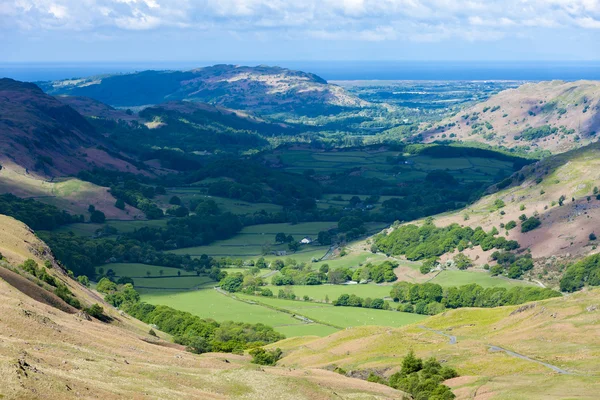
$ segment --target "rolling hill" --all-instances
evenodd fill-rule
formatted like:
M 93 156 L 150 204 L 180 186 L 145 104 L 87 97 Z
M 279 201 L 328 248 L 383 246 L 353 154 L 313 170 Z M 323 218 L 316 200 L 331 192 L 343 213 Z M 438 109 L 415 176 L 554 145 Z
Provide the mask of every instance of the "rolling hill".
M 505 90 L 483 102 L 472 106 L 420 133 L 424 141 L 429 142 L 440 140 L 471 142 L 482 142 L 487 144 L 509 148 L 521 147 L 529 151 L 546 150 L 552 153 L 557 153 L 576 148 L 596 140 L 596 136 L 600 131 L 600 81 L 578 81 L 574 82 L 552 81 L 546 82 L 525 84 L 515 89 Z
M 41 87 L 48 93 L 55 95 L 61 94 L 90 97 L 113 106 L 126 107 L 147 105 L 179 100 L 200 101 L 235 109 L 250 109 L 258 113 L 285 112 L 317 114 L 338 108 L 360 108 L 368 104 L 338 86 L 329 84 L 323 79 L 313 74 L 276 67 L 262 66 L 252 67 L 229 65 L 216 65 L 187 71 L 146 71 L 129 74 L 113 75 L 40 83 Z

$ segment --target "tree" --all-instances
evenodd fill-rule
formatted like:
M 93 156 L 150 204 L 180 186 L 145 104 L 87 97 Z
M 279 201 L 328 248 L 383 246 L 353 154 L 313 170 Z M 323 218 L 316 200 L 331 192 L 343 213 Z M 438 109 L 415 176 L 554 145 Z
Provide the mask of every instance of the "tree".
M 290 251 L 295 252 L 299 249 L 300 245 L 300 243 L 296 241 L 290 241 L 292 242 L 288 243 L 288 247 Z
M 84 275 L 81 275 L 77 277 L 77 281 L 84 286 L 89 287 L 90 285 L 89 279 L 88 277 Z
M 101 319 L 105 318 L 104 311 L 102 307 L 98 304 L 93 304 L 92 306 L 84 310 L 89 314 L 89 315 L 95 318 L 100 319 Z
M 125 209 L 125 202 L 123 201 L 124 200 L 119 198 L 119 199 L 116 200 L 115 205 L 116 208 L 123 210 Z
M 596 240 L 597 238 L 595 234 L 595 232 L 594 234 L 593 232 L 589 234 L 589 240 L 592 241 Z
M 94 210 L 91 214 L 90 218 L 90 222 L 95 223 L 104 223 L 106 218 L 104 213 L 100 211 L 96 210 Z
M 325 231 L 320 231 L 318 234 L 318 239 L 317 237 L 318 242 L 322 245 L 331 245 L 332 241 L 331 235 L 329 232 Z
M 284 243 L 287 241 L 287 237 L 285 233 L 281 232 L 279 233 L 277 233 L 275 237 L 275 242 L 278 243 Z
M 236 292 L 240 290 L 242 286 L 243 280 L 244 278 L 242 273 L 237 273 L 229 274 L 224 278 L 220 282 L 220 287 L 224 290 L 230 292 Z
M 423 367 L 422 359 L 416 357 L 412 348 L 407 355 L 403 360 L 401 370 L 401 376 L 406 376 L 416 372 L 420 371 Z
M 90 204 L 88 207 L 88 211 L 89 213 L 93 213 L 95 210 L 95 206 Z
M 169 201 L 169 204 L 174 205 L 181 205 L 181 200 L 177 195 L 176 197 L 175 195 L 171 197 Z
M 462 253 L 458 253 L 454 258 L 454 262 L 457 268 L 461 270 L 465 270 L 473 265 L 472 261 L 469 257 Z
M 97 292 L 108 294 L 113 292 L 117 290 L 117 285 L 113 282 L 111 281 L 107 278 L 102 278 L 98 283 L 96 287 Z
M 521 232 L 524 233 L 528 232 L 537 228 L 541 225 L 541 221 L 537 218 L 535 217 L 531 217 L 521 223 Z
M 271 365 L 271 366 L 275 365 L 282 355 L 282 349 L 278 348 L 271 350 L 266 350 L 261 347 L 250 350 L 249 354 L 253 357 L 251 362 L 256 364 L 263 365 Z

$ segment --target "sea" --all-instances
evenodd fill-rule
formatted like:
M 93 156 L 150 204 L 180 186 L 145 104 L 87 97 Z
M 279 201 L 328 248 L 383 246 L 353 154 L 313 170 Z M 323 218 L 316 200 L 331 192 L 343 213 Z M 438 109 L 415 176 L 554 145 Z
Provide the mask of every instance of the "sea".
M 18 80 L 34 82 L 84 77 L 107 74 L 124 73 L 147 70 L 186 70 L 218 64 L 254 65 L 264 65 L 277 66 L 314 73 L 327 80 L 413 80 L 436 81 L 480 81 L 503 80 L 526 81 L 559 80 L 600 80 L 600 61 L 500 61 L 333 61 L 208 61 L 148 62 L 131 62 L 109 63 L 105 62 L 23 63 L 0 63 L 0 77 L 7 77 Z

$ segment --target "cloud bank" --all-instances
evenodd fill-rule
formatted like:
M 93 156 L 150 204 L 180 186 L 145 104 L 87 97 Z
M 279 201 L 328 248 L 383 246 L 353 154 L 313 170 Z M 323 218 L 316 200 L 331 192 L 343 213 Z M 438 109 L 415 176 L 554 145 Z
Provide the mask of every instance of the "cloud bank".
M 404 40 L 419 42 L 431 42 L 456 38 L 468 41 L 490 41 L 517 36 L 535 29 L 570 29 L 600 31 L 600 0 L 307 0 L 297 1 L 275 0 L 3 0 L 0 6 L 0 32 L 18 32 L 22 35 L 49 31 L 106 33 L 167 30 L 221 32 L 240 37 L 276 35 L 283 39 L 313 38 L 323 40 L 353 40 L 369 42 Z

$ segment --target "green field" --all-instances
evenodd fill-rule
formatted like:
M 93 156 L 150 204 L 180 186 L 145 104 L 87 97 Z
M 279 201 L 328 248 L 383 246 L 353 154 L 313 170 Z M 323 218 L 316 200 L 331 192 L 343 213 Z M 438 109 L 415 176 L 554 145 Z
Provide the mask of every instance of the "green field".
M 129 221 L 121 220 L 107 220 L 104 224 L 88 223 L 76 223 L 64 225 L 52 232 L 61 232 L 65 233 L 72 232 L 76 235 L 83 236 L 93 236 L 96 230 L 100 229 L 106 225 L 109 225 L 117 229 L 119 233 L 128 233 L 143 227 L 166 227 L 169 219 L 162 219 L 158 220 L 133 220 Z
M 360 167 L 362 176 L 368 178 L 377 178 L 389 182 L 405 182 L 417 179 L 423 179 L 427 173 L 433 170 L 446 170 L 460 180 L 469 181 L 490 181 L 498 174 L 510 175 L 512 171 L 512 162 L 493 159 L 474 157 L 468 157 L 440 158 L 423 155 L 410 155 L 395 151 L 369 151 L 365 150 L 341 151 L 316 151 L 305 149 L 284 149 L 265 156 L 267 160 L 279 160 L 284 164 L 287 171 L 301 173 L 308 169 L 313 169 L 318 174 L 329 174 Z M 407 162 L 395 164 L 388 163 L 388 157 L 397 157 L 404 156 Z M 398 168 L 399 172 L 390 172 L 393 166 Z
M 239 234 L 229 239 L 215 242 L 209 245 L 178 249 L 169 252 L 182 255 L 187 254 L 197 257 L 204 254 L 217 258 L 224 257 L 238 258 L 246 260 L 262 257 L 265 250 L 270 253 L 264 256 L 267 260 L 291 257 L 300 262 L 309 262 L 313 259 L 319 259 L 327 253 L 329 247 L 311 244 L 301 246 L 300 250 L 294 253 L 290 253 L 286 244 L 275 244 L 275 235 L 281 231 L 288 235 L 292 235 L 294 239 L 299 240 L 307 236 L 315 240 L 319 231 L 336 228 L 337 224 L 333 222 L 305 222 L 307 223 L 291 224 L 287 223 L 255 225 L 243 228 Z M 385 223 L 366 223 L 369 232 L 376 232 L 385 227 Z M 286 255 L 278 256 L 272 252 L 284 251 Z
M 142 300 L 152 304 L 169 306 L 179 310 L 186 311 L 204 318 L 211 318 L 217 321 L 226 321 L 230 320 L 249 323 L 263 323 L 271 326 L 288 336 L 300 336 L 309 331 L 320 336 L 324 336 L 336 330 L 325 325 L 315 324 L 306 324 L 300 320 L 292 317 L 292 315 L 277 311 L 258 305 L 246 303 L 220 293 L 207 285 L 204 289 L 178 293 L 161 293 L 157 291 L 142 292 Z M 296 328 L 298 328 L 298 333 L 294 334 Z
M 345 328 L 356 326 L 371 325 L 397 327 L 420 321 L 428 317 L 416 314 L 393 311 L 368 309 L 355 307 L 336 307 L 329 304 L 287 300 L 265 297 L 260 297 L 245 295 L 239 295 L 239 297 L 244 299 L 257 301 L 261 303 L 295 312 L 316 321 L 322 321 Z
M 370 325 L 375 325 L 397 327 L 421 320 L 427 317 L 419 315 L 390 311 L 345 307 L 343 308 L 321 303 L 284 300 L 238 294 L 234 295 L 244 302 L 218 292 L 209 285 L 205 285 L 202 289 L 177 293 L 152 290 L 142 291 L 142 300 L 152 304 L 161 304 L 192 313 L 203 318 L 210 318 L 220 321 L 231 320 L 252 323 L 264 323 L 271 326 L 288 337 L 307 335 L 325 336 L 338 330 L 325 324 L 330 324 L 344 328 L 353 326 Z M 306 323 L 292 316 L 297 313 L 315 321 L 315 323 Z M 288 312 L 283 312 L 276 309 L 282 309 Z
M 167 188 L 167 195 L 156 196 L 156 200 L 159 205 L 164 208 L 172 207 L 169 203 L 171 196 L 176 196 L 180 198 L 185 205 L 189 205 L 189 201 L 200 199 L 209 199 L 214 200 L 222 212 L 230 212 L 236 214 L 251 214 L 263 210 L 269 213 L 275 213 L 282 210 L 282 206 L 270 203 L 253 203 L 247 202 L 237 199 L 232 199 L 207 195 L 204 188 L 194 186 L 192 187 L 179 187 Z
M 151 272 L 151 276 L 161 276 L 160 272 L 162 269 L 164 276 L 177 276 L 179 272 L 183 276 L 196 276 L 195 272 L 188 272 L 181 269 L 144 264 L 136 263 L 111 263 L 96 267 L 97 274 L 100 268 L 102 268 L 105 274 L 110 269 L 112 269 L 118 277 L 124 276 L 133 278 L 140 277 L 147 278 L 147 272 Z
M 389 297 L 392 284 L 380 285 L 371 283 L 359 285 L 333 285 L 329 284 L 319 285 L 295 285 L 290 287 L 299 299 L 306 295 L 310 298 L 317 301 L 324 301 L 326 296 L 332 301 L 339 297 L 342 294 L 354 294 L 360 297 L 382 298 Z M 268 285 L 268 287 L 276 297 L 279 290 L 285 287 L 279 286 Z
M 531 286 L 536 284 L 522 280 L 510 280 L 491 276 L 488 272 L 451 270 L 444 270 L 429 282 L 440 284 L 442 286 L 459 286 L 474 283 L 478 284 L 483 287 L 501 287 L 510 288 L 516 286 Z

